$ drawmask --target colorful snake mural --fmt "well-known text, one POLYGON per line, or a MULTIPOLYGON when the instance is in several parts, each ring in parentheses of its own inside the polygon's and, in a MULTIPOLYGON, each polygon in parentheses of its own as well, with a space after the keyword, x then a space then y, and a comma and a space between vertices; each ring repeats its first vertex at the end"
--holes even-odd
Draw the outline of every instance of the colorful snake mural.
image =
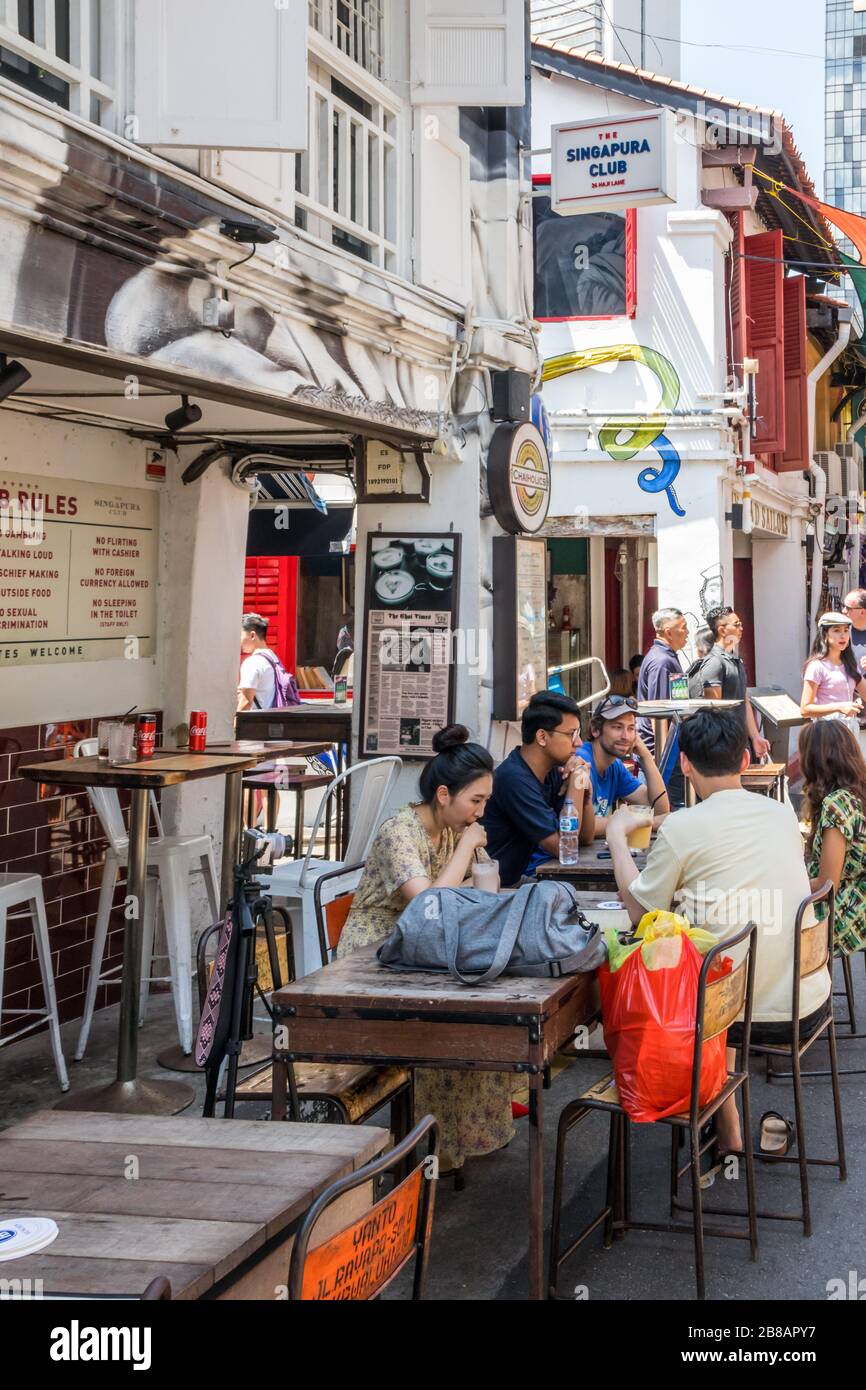
POLYGON ((650 494, 664 492, 675 515, 683 518, 686 514, 677 497, 674 485, 681 469, 681 460, 676 448, 664 432, 680 397, 680 380, 672 363, 659 352, 638 344, 620 344, 570 352, 545 360, 541 382, 551 381, 574 372, 612 362, 634 362, 645 367, 654 374, 661 388, 659 413, 640 421, 611 417, 599 432, 600 445, 614 461, 629 461, 646 448, 655 448, 662 461, 662 468, 647 467, 639 473, 637 481, 643 491, 650 494))

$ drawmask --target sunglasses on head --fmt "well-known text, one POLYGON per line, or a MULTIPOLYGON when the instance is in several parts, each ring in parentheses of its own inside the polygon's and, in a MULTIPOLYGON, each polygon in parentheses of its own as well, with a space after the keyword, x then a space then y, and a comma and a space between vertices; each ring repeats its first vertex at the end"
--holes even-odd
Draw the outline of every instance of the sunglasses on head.
POLYGON ((638 709, 638 702, 633 696, 612 695, 601 702, 594 712, 594 718, 600 718, 603 714, 605 710, 613 709, 625 708, 635 713, 638 709))

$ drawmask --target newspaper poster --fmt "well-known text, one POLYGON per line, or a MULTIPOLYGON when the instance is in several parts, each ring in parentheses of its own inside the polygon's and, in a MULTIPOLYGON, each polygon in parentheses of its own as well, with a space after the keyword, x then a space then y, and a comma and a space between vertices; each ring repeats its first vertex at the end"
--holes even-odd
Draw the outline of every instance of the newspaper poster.
POLYGON ((369 537, 365 602, 365 630, 361 756, 396 754, 402 758, 427 759, 433 755, 432 740, 435 732, 451 721, 453 706, 453 640, 457 619, 457 597, 459 582, 459 537, 452 534, 377 534, 369 537))

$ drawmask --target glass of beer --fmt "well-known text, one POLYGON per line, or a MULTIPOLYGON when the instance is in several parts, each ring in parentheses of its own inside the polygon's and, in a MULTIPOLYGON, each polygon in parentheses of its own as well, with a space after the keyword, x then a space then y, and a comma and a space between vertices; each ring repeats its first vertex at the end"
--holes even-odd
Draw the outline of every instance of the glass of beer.
POLYGON ((497 860, 488 860, 472 863, 472 886, 479 890, 498 893, 500 888, 499 864, 497 860))
POLYGON ((629 811, 635 816, 641 817, 641 824, 628 834, 627 841, 629 848, 633 850, 646 851, 650 845, 653 822, 653 809, 648 806, 629 806, 629 811))

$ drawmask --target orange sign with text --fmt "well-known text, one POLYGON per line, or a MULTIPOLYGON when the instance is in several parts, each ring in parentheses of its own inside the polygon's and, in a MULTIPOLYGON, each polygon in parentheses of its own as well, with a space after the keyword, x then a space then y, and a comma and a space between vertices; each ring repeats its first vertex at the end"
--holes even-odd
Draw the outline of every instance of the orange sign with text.
POLYGON ((416 1235, 423 1169, 419 1167, 359 1220, 306 1255, 301 1299, 311 1301, 342 1301, 370 1299, 396 1274, 412 1252, 416 1235))

